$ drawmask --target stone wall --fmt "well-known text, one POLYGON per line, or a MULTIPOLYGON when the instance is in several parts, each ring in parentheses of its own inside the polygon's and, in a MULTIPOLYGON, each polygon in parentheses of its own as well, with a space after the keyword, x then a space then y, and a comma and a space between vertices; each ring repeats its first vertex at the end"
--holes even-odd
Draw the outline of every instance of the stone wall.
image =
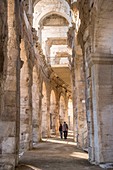
MULTIPOLYGON (((19 155, 19 151, 22 152, 32 148, 33 142, 39 142, 41 139, 41 128, 42 124, 41 119, 42 107, 42 82, 45 82, 47 85, 47 101, 46 105, 47 109, 47 133, 50 134, 49 124, 50 102, 50 94, 53 89, 56 97, 55 110, 55 133, 58 134, 59 118, 59 107, 58 100, 61 93, 68 98, 68 95, 66 95, 66 86, 62 80, 56 76, 50 66, 46 64, 45 57, 42 52, 40 45, 37 41, 36 30, 32 29, 28 14, 28 8, 24 7, 23 1, 18 1, 10 0, 8 1, 0 2, 1 11, 0 12, 0 38, 1 42, 0 51, 1 56, 0 65, 0 115, 0 158, 0 169, 7 169, 13 170, 15 166, 18 162, 19 155), (37 131, 36 135, 33 134, 37 131), (33 104, 35 100, 36 104, 33 104), (19 14, 21 10, 21 15, 19 14), (37 95, 36 97, 35 92, 37 95)), ((70 93, 67 89, 67 93, 71 94, 70 93)))
POLYGON ((112 152, 113 148, 111 143, 112 139, 112 132, 111 134, 112 124, 108 121, 112 118, 112 107, 113 107, 111 103, 113 99, 111 93, 112 85, 113 85, 111 76, 112 72, 112 56, 113 52, 112 43, 113 39, 111 35, 113 32, 112 28, 113 23, 110 19, 113 14, 112 9, 113 2, 111 1, 107 2, 105 1, 82 1, 82 2, 78 0, 78 5, 80 14, 81 24, 78 35, 78 40, 82 48, 85 61, 86 81, 87 92, 86 93, 87 116, 88 120, 89 138, 89 160, 98 164, 104 162, 113 162, 112 157, 112 152), (107 126, 108 122, 109 122, 109 127, 107 126), (108 135, 110 137, 108 140, 108 135))
POLYGON ((20 70, 19 46, 20 30, 19 31, 20 26, 19 19, 19 9, 20 8, 16 9, 16 6, 18 6, 18 1, 9 0, 9 1, 5 2, 7 1, 0 2, 1 11, 0 20, 0 31, 3 35, 0 35, 1 44, 0 49, 1 62, 2 66, 0 68, 1 68, 1 72, 2 74, 0 76, 2 79, 0 91, 2 91, 1 95, 2 95, 1 101, 0 102, 1 106, 0 115, 0 155, 1 159, 0 160, 0 169, 14 169, 14 167, 17 163, 18 161, 18 157, 19 129, 19 99, 19 88, 20 78, 19 74, 20 70))

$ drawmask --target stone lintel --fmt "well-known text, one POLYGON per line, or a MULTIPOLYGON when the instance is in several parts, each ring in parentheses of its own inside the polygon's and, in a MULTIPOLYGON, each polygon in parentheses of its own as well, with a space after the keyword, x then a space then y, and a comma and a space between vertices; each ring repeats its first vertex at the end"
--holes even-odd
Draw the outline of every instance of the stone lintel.
POLYGON ((113 65, 113 54, 98 53, 91 53, 87 59, 86 58, 89 67, 90 67, 95 64, 100 64, 103 65, 101 64, 106 65, 113 65))

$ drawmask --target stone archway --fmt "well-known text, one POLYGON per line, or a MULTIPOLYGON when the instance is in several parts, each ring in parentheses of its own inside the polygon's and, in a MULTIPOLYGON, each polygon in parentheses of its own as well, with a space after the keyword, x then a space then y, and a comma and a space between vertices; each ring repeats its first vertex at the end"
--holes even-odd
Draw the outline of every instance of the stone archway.
MULTIPOLYGON (((52 11, 53 14, 54 12, 59 15, 60 15, 65 18, 66 18, 67 21, 71 24, 70 12, 70 8, 68 3, 64 0, 58 0, 60 1, 55 0, 50 2, 51 1, 45 0, 47 1, 43 0, 39 0, 41 1, 35 1, 33 7, 34 5, 34 12, 37 11, 39 11, 37 15, 36 13, 36 17, 35 17, 37 21, 37 24, 39 24, 39 22, 43 17, 44 19, 44 16, 48 14, 50 15, 52 11), (40 8, 40 6, 42 7, 43 5, 43 8, 40 8), (51 4, 51 9, 50 7, 51 4), (40 10, 37 9, 39 8, 40 10), (45 5, 46 3, 46 7, 45 5)), ((37 28, 37 27, 38 26, 34 27, 37 28)))

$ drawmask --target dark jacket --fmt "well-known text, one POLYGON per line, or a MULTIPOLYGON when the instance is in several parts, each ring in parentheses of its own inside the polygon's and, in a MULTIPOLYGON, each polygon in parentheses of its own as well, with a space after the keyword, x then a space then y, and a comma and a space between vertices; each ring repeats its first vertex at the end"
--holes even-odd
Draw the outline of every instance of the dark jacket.
POLYGON ((60 123, 59 130, 60 131, 62 131, 62 125, 60 123))

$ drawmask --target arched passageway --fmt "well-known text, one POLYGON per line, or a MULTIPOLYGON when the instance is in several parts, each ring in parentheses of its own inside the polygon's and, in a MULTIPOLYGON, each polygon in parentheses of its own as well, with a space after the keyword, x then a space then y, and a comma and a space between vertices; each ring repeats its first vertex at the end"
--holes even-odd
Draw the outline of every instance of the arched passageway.
MULTIPOLYGON (((89 159, 90 162, 105 167, 107 163, 113 163, 113 135, 112 131, 113 127, 113 97, 112 93, 113 89, 113 45, 113 22, 112 18, 113 14, 113 0, 101 0, 97 1, 93 0, 35 0, 28 0, 24 1, 16 0, 0 1, 0 90, 0 170, 14 170, 19 161, 19 152, 26 152, 33 147, 41 146, 43 144, 38 142, 44 139, 50 141, 44 145, 45 149, 47 144, 51 145, 50 132, 54 133, 56 139, 52 139, 54 142, 59 141, 65 144, 70 144, 69 135, 67 141, 59 139, 58 131, 59 123, 67 122, 71 131, 73 125, 74 140, 77 146, 88 151, 89 159), (70 99, 73 99, 73 116, 70 112, 70 99)), ((75 162, 79 161, 78 165, 83 169, 91 168, 96 170, 101 168, 92 166, 81 159, 78 159, 77 154, 69 151, 69 145, 64 145, 69 154, 64 161, 70 162, 66 164, 67 169, 75 168, 75 162), (73 160, 73 155, 77 157, 73 160), (73 168, 70 164, 73 163, 73 168)), ((49 153, 56 149, 55 148, 61 149, 60 145, 53 146, 49 153)), ((63 157, 55 154, 56 159, 52 162, 55 166, 55 160, 63 157)), ((43 168, 42 166, 38 167, 37 163, 32 165, 36 168, 43 168)), ((39 160, 42 152, 38 151, 39 160)), ((52 159, 52 153, 48 159, 52 159)), ((47 166, 44 162, 44 168, 47 166)), ((79 152, 80 150, 75 151, 79 152)))

